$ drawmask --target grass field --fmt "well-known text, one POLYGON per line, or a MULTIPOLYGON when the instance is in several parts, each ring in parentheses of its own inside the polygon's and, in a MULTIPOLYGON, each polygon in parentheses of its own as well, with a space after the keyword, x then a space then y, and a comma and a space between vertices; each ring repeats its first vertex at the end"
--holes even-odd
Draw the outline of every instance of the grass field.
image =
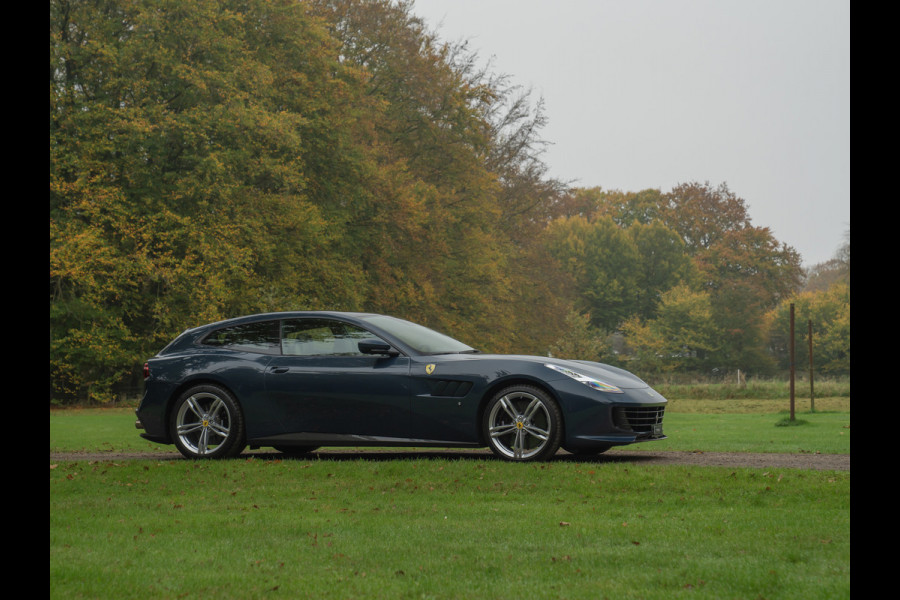
MULTIPOLYGON (((638 465, 625 463, 554 461, 538 464, 511 464, 483 457, 384 459, 369 451, 336 460, 280 460, 246 455, 231 461, 144 460, 58 461, 50 464, 50 598, 611 598, 850 598, 850 472, 638 465)), ((719 412, 688 401, 674 401, 665 423, 670 440, 628 448, 849 453, 849 397, 815 413, 797 411, 802 425, 781 428, 783 401, 762 407, 733 403, 719 412)), ((166 448, 139 439, 130 409, 50 411, 50 450, 157 451, 166 448)))

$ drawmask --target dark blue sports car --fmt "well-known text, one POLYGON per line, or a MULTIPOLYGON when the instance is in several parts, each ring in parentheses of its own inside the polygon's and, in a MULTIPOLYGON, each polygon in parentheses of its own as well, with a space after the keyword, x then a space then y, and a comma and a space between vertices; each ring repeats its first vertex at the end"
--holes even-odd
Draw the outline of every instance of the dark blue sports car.
POLYGON ((667 400, 630 372, 599 363, 528 356, 483 354, 455 339, 408 321, 376 314, 328 312, 282 312, 241 317, 186 330, 144 365, 145 392, 136 414, 144 439, 174 445, 187 458, 224 458, 238 455, 244 448, 272 447, 287 454, 302 454, 323 446, 489 447, 498 457, 515 461, 541 460, 553 456, 560 447, 572 453, 595 454, 617 445, 664 438, 661 425, 667 400))

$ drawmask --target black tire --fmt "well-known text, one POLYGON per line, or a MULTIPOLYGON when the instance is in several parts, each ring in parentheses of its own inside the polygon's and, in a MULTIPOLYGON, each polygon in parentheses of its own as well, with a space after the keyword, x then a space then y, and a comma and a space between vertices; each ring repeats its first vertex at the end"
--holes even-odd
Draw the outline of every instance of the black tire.
POLYGON ((482 420, 483 436, 493 453, 504 460, 515 461, 538 461, 552 457, 559 448, 562 438, 563 421, 560 410, 555 400, 542 390, 533 386, 517 385, 503 389, 488 402, 482 420))
POLYGON ((244 419, 239 405, 230 393, 216 385, 199 385, 188 390, 179 397, 173 407, 170 419, 170 430, 175 445, 182 455, 191 459, 213 459, 233 457, 241 453, 246 446, 244 419))
POLYGON ((298 457, 306 455, 318 449, 321 446, 274 446, 274 449, 286 455, 298 457))

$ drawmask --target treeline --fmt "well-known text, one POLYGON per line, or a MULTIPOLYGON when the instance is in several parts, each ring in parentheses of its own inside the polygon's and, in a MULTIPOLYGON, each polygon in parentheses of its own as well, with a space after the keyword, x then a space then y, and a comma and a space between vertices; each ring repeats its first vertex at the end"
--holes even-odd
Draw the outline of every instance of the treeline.
POLYGON ((545 120, 540 101, 482 65, 465 44, 444 43, 416 16, 412 3, 377 0, 200 0, 164 4, 153 0, 50 0, 50 401, 106 401, 140 379, 140 364, 183 329, 222 318, 270 310, 321 309, 382 312, 421 322, 488 351, 567 354, 622 363, 645 370, 731 368, 765 371, 779 367, 779 342, 773 345, 769 328, 781 303, 801 288, 799 257, 764 229, 751 226, 743 201, 725 188, 690 182, 664 194, 656 190, 628 193, 573 189, 547 176, 539 133, 545 120))
POLYGON ((813 324, 814 368, 821 374, 842 375, 850 373, 850 279, 849 238, 834 260, 804 272, 796 251, 775 239, 768 228, 752 226, 744 201, 723 185, 681 184, 666 194, 654 189, 631 193, 579 189, 572 192, 581 213, 553 220, 547 228, 547 247, 573 277, 577 292, 574 313, 569 315, 567 343, 556 346, 560 356, 593 356, 596 360, 623 365, 645 374, 681 372, 723 373, 738 371, 765 376, 790 367, 789 305, 795 304, 795 365, 804 371, 809 364, 808 325, 813 324))

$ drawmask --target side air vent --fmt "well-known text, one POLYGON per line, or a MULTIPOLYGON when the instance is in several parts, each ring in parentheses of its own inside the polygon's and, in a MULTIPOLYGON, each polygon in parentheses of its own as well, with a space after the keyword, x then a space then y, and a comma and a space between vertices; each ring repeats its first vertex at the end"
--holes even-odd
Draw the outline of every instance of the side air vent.
POLYGON ((432 396, 449 397, 464 397, 472 387, 472 383, 467 381, 445 380, 434 380, 429 382, 430 386, 430 391, 432 396))

